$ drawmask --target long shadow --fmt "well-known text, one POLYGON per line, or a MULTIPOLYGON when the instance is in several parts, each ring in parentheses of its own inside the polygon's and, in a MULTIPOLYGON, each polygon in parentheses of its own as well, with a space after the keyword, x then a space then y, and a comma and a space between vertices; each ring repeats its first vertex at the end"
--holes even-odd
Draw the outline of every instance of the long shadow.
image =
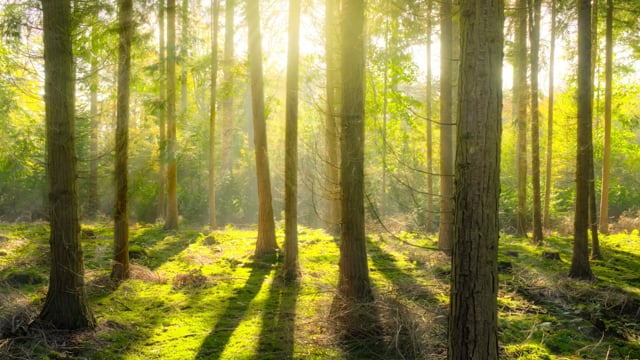
POLYGON ((155 270, 174 256, 186 249, 200 234, 192 231, 176 232, 167 232, 159 228, 155 228, 145 229, 134 235, 130 241, 131 245, 137 245, 145 249, 146 255, 141 258, 141 262, 151 270, 155 270))
POLYGON ((227 306, 218 318, 218 321, 213 329, 207 336, 203 342, 195 358, 198 359, 219 359, 230 339, 232 334, 242 321, 252 301, 258 293, 266 277, 271 271, 272 266, 275 261, 275 256, 262 260, 256 260, 250 265, 252 269, 249 276, 243 288, 236 290, 235 295, 227 300, 227 306))
POLYGON ((281 268, 275 275, 270 288, 268 298, 263 309, 262 326, 259 339, 258 354, 258 358, 263 359, 293 359, 295 332, 295 321, 297 297, 300 287, 298 283, 286 284, 281 276, 281 268))

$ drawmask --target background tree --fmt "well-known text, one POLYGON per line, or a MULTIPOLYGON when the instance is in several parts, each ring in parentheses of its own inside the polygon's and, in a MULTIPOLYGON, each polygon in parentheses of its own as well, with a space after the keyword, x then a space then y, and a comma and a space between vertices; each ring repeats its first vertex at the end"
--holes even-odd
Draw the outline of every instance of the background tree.
POLYGON ((527 110, 528 97, 527 74, 527 0, 516 0, 516 14, 514 24, 515 29, 514 52, 514 76, 513 93, 517 132, 517 191, 518 203, 516 223, 516 235, 522 237, 527 237, 528 220, 527 219, 527 110))
POLYGON ((128 202, 128 159, 129 125, 129 110, 131 59, 132 19, 133 15, 132 0, 119 0, 119 53, 117 99, 117 122, 115 155, 115 179, 116 189, 114 219, 114 258, 111 277, 117 280, 122 280, 129 277, 129 225, 128 202))
POLYGON ((602 182, 601 187, 600 210, 599 231, 604 234, 609 234, 609 229, 608 208, 610 168, 611 148, 611 127, 612 105, 612 79, 613 57, 613 0, 607 0, 605 45, 606 49, 605 62, 605 94, 604 117, 604 137, 602 165, 602 182))
POLYGON ((285 165, 285 241, 284 276, 286 280, 292 281, 297 279, 299 270, 298 259, 298 250, 297 227, 298 223, 297 208, 298 197, 297 192, 298 150, 298 100, 299 44, 300 12, 300 0, 290 0, 288 42, 287 80, 286 103, 285 165))
POLYGON ((325 21, 325 33, 326 95, 325 136, 325 150, 326 156, 325 173, 327 205, 326 226, 327 230, 333 233, 339 233, 340 229, 341 204, 340 195, 340 122, 341 105, 340 60, 341 42, 339 29, 340 9, 340 0, 326 0, 325 21))
POLYGON ((426 233, 430 234, 433 230, 433 216, 434 212, 433 199, 434 192, 433 179, 433 138, 432 115, 432 87, 431 52, 432 42, 431 38, 432 34, 432 0, 427 0, 427 20, 426 31, 427 35, 426 48, 426 106, 426 145, 427 149, 426 170, 427 174, 426 215, 426 233))
POLYGON ((451 0, 443 0, 440 5, 440 19, 441 23, 440 40, 440 52, 441 56, 440 69, 440 173, 440 216, 438 248, 446 252, 451 252, 453 233, 453 191, 454 162, 453 155, 453 130, 455 122, 453 118, 452 83, 452 61, 453 57, 452 24, 452 5, 451 0))
POLYGON ((258 256, 273 252, 277 247, 275 235, 275 227, 272 202, 271 184, 266 134, 266 122, 264 108, 262 53, 260 26, 259 5, 257 1, 248 0, 246 6, 248 29, 250 78, 251 83, 252 104, 256 173, 258 192, 258 236, 255 253, 258 256))
POLYGON ((555 0, 550 0, 551 14, 550 42, 549 49, 549 67, 548 90, 548 105, 547 128, 546 162, 545 179, 545 187, 543 211, 543 227, 550 230, 550 207, 552 187, 552 171, 553 149, 553 132, 554 110, 554 80, 556 32, 556 20, 557 12, 555 0))
POLYGON ((578 84, 577 106, 578 110, 577 147, 576 185, 573 252, 571 266, 569 273, 570 277, 582 279, 593 279, 589 261, 589 241, 588 237, 589 223, 589 167, 592 162, 593 155, 592 138, 592 120, 591 91, 592 87, 591 72, 591 6, 589 0, 578 0, 578 84))
POLYGON ((99 35, 98 32, 99 27, 98 20, 98 9, 95 9, 92 15, 92 24, 90 42, 90 115, 90 133, 89 186, 86 216, 91 219, 96 217, 99 207, 98 182, 99 153, 98 150, 98 126, 99 122, 98 105, 98 91, 99 81, 98 58, 97 54, 98 48, 97 44, 99 35))
POLYGON ((539 133, 540 129, 539 120, 539 87, 538 83, 539 69, 539 60, 541 9, 541 0, 532 0, 532 5, 529 11, 530 16, 529 19, 531 50, 531 138, 532 160, 532 193, 533 215, 533 234, 532 241, 537 244, 543 240, 542 227, 541 195, 540 182, 540 148, 539 133))
POLYGON ((343 39, 341 48, 342 80, 341 149, 341 223, 338 293, 334 301, 334 308, 338 317, 338 321, 345 329, 351 335, 367 323, 371 321, 368 314, 357 307, 373 301, 373 296, 369 278, 364 229, 364 119, 365 112, 364 103, 364 70, 365 64, 364 41, 364 0, 345 1, 342 8, 341 29, 343 39))
POLYGON ((222 167, 224 176, 232 176, 233 148, 233 77, 234 55, 234 35, 235 31, 234 24, 234 20, 235 0, 225 0, 225 38, 223 60, 224 83, 223 87, 222 114, 222 167))
POLYGON ((158 201, 157 218, 164 220, 166 213, 166 198, 167 168, 166 148, 167 142, 166 138, 167 132, 166 126, 167 114, 167 99, 165 85, 167 77, 166 70, 165 27, 165 0, 158 0, 159 50, 159 73, 158 77, 159 99, 158 119, 159 127, 159 160, 158 201))
POLYGON ((499 232, 498 212, 500 188, 500 158, 502 93, 503 9, 502 1, 486 0, 482 1, 462 0, 461 5, 461 35, 462 39, 460 75, 460 110, 458 124, 458 145, 456 161, 455 206, 455 217, 450 299, 449 334, 449 359, 498 359, 497 293, 498 285, 497 257, 499 232))
POLYGON ((58 329, 70 329, 93 328, 96 323, 88 304, 84 280, 83 256, 80 241, 76 161, 74 131, 74 105, 73 60, 71 38, 71 21, 70 0, 50 0, 42 2, 45 70, 45 118, 46 122, 49 195, 51 263, 49 285, 44 305, 37 319, 58 329))
POLYGON ((209 144, 209 160, 208 167, 209 171, 208 178, 209 182, 208 187, 209 221, 209 227, 212 232, 216 227, 216 201, 215 192, 216 188, 215 173, 215 154, 217 95, 218 50, 218 44, 217 40, 218 34, 218 28, 219 0, 212 0, 211 5, 212 32, 211 47, 211 79, 210 102, 209 144))
POLYGON ((176 8, 175 4, 175 0, 167 0, 167 165, 167 214, 164 227, 169 230, 178 229, 178 214, 177 183, 176 130, 176 49, 175 12, 176 8))

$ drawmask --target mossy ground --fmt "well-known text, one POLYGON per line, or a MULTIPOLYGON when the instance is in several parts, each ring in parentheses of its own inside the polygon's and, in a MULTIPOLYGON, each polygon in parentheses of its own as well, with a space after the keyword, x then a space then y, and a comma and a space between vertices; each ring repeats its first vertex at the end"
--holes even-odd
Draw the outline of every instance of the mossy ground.
MULTIPOLYGON (((252 255, 256 237, 255 231, 229 228, 211 233, 202 229, 187 229, 176 232, 164 232, 160 226, 136 226, 131 228, 132 278, 117 285, 109 280, 112 239, 112 228, 102 225, 84 225, 83 243, 87 288, 98 325, 96 330, 78 333, 46 332, 28 326, 41 306, 46 292, 48 273, 48 226, 44 224, 0 225, 0 358, 99 359, 410 359, 442 359, 446 357, 446 327, 450 265, 447 256, 437 251, 435 240, 408 233, 395 236, 371 234, 368 239, 369 263, 379 321, 383 330, 372 335, 372 339, 342 341, 333 334, 330 310, 337 282, 339 250, 336 239, 319 230, 300 228, 300 261, 302 277, 298 284, 285 284, 280 275, 279 256, 256 260, 252 255)), ((604 237, 601 241, 604 260, 591 262, 597 282, 575 281, 567 278, 571 252, 571 238, 550 236, 542 246, 532 246, 528 240, 502 236, 500 251, 501 268, 499 298, 499 314, 501 359, 640 359, 640 237, 633 233, 604 237), (543 250, 560 252, 560 260, 548 260, 541 257, 543 250)), ((282 244, 283 234, 278 232, 278 241, 282 244)))

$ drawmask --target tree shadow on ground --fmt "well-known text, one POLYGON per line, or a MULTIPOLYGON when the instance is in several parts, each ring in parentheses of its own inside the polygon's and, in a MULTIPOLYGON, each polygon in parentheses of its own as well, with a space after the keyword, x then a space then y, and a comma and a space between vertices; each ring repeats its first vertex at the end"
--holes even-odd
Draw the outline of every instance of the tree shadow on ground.
POLYGON ((197 239, 200 233, 192 231, 176 232, 167 232, 159 228, 155 228, 145 229, 135 234, 130 241, 130 253, 132 248, 137 245, 141 247, 145 250, 138 261, 151 270, 155 270, 178 254, 184 250, 197 239))
POLYGON ((263 311, 262 326, 259 340, 258 353, 257 357, 261 359, 292 359, 294 350, 295 340, 295 324, 297 297, 301 286, 297 283, 287 284, 282 277, 280 267, 274 278, 270 288, 268 298, 265 303, 263 311))
POLYGON ((272 270, 272 266, 275 261, 275 255, 267 258, 253 260, 253 263, 245 265, 251 267, 251 272, 243 288, 236 290, 235 295, 227 300, 227 306, 221 313, 215 326, 204 340, 195 358, 198 359, 219 359, 235 330, 240 324, 249 308, 251 302, 259 292, 266 278, 272 270))

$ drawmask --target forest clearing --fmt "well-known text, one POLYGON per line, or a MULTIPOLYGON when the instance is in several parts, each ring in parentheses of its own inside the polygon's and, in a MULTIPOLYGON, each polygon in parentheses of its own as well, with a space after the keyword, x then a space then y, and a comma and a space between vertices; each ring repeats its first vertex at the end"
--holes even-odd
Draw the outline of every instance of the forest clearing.
MULTIPOLYGON (((118 285, 110 280, 112 227, 98 224, 83 226, 87 289, 97 323, 96 331, 82 332, 48 331, 27 328, 42 305, 47 285, 48 226, 41 224, 0 225, 0 335, 18 334, 0 341, 0 359, 333 359, 446 359, 446 336, 450 259, 437 249, 436 241, 411 233, 370 235, 367 241, 370 270, 381 331, 358 341, 339 341, 331 329, 330 306, 336 290, 339 251, 335 239, 320 230, 300 228, 300 263, 302 275, 298 284, 285 284, 282 279, 282 264, 275 258, 255 259, 252 254, 256 231, 229 228, 211 233, 201 229, 164 232, 159 226, 137 226, 131 231, 131 278, 118 285)), ((603 237, 602 248, 607 260, 591 262, 597 282, 567 279, 570 237, 549 235, 542 246, 531 245, 529 240, 503 235, 500 241, 499 334, 501 359, 633 359, 640 358, 640 236, 636 230, 603 237), (543 258, 543 252, 559 253, 560 261, 543 258)), ((280 229, 278 239, 282 242, 283 234, 280 229)))

